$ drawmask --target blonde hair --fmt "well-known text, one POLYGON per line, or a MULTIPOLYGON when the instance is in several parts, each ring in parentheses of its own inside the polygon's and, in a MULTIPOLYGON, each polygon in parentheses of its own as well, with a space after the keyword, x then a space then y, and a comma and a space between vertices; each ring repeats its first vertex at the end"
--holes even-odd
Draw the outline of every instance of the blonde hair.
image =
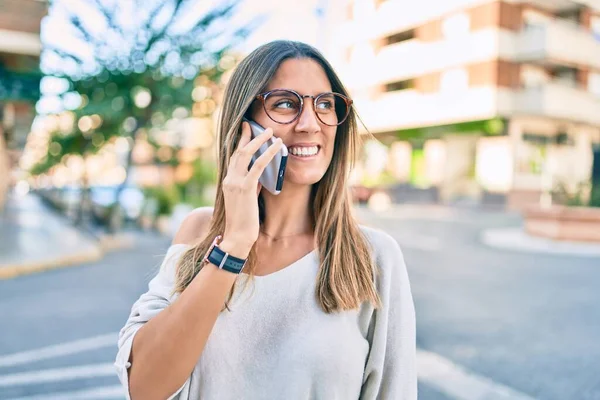
MULTIPOLYGON (((332 161, 322 179, 313 185, 311 207, 320 261, 320 267, 316 284, 316 296, 323 311, 328 313, 359 308, 365 300, 377 308, 381 305, 375 282, 376 269, 369 244, 353 216, 348 182, 350 171, 356 160, 359 143, 355 111, 351 109, 348 119, 337 127, 332 161)), ((334 92, 349 95, 331 66, 317 50, 307 44, 290 41, 275 41, 257 48, 238 65, 225 89, 224 102, 217 131, 218 141, 218 168, 217 191, 212 219, 206 236, 184 253, 177 268, 175 290, 179 294, 189 285, 204 265, 201 260, 215 236, 222 234, 225 228, 225 210, 221 184, 226 174, 230 159, 239 141, 242 119, 249 111, 256 96, 264 90, 282 62, 288 59, 313 59, 324 69, 334 92)), ((255 247, 250 252, 244 271, 253 276, 257 258, 255 247)), ((259 217, 262 224, 266 210, 261 196, 259 196, 259 217)), ((235 289, 234 285, 229 295, 226 305, 231 301, 235 289)))

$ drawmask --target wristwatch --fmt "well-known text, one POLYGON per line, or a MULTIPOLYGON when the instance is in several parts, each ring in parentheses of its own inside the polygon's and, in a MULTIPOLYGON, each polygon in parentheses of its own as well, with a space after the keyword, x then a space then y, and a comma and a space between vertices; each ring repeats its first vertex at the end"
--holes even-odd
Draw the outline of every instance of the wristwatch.
POLYGON ((203 260, 205 262, 209 262, 213 264, 219 268, 233 273, 239 274, 242 270, 246 263, 246 259, 237 258, 222 250, 218 246, 222 239, 222 235, 218 235, 213 241, 205 256, 203 260))

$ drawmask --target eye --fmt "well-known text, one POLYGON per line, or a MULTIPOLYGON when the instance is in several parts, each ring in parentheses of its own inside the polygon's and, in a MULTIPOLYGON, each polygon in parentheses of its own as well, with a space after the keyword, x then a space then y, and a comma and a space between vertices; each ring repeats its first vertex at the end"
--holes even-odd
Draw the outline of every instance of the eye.
POLYGON ((277 102, 274 104, 275 108, 286 109, 294 109, 297 107, 296 106, 293 101, 289 100, 282 100, 278 102, 277 102))
POLYGON ((319 110, 328 111, 333 109, 334 107, 333 102, 330 100, 323 99, 318 102, 317 107, 319 110))

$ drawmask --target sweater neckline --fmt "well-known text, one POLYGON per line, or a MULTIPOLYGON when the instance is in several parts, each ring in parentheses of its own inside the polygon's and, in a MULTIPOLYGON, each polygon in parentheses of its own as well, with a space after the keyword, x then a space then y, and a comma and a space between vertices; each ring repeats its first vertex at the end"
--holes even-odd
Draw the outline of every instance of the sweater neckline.
MULTIPOLYGON (((255 280, 263 281, 271 279, 275 279, 277 276, 281 276, 292 272, 295 268, 295 267, 311 258, 317 253, 318 248, 315 248, 297 260, 286 266, 278 270, 265 275, 252 275, 255 280)), ((247 278, 250 276, 250 275, 242 271, 240 274, 247 278)))
MULTIPOLYGON (((297 260, 288 265, 287 266, 276 271, 265 275, 254 275, 253 278, 258 281, 265 281, 276 278, 290 273, 300 264, 301 264, 317 255, 318 255, 318 246, 297 260)), ((187 244, 177 243, 179 244, 172 244, 169 248, 173 248, 181 246, 191 248, 191 245, 187 244)), ((242 271, 239 275, 245 278, 249 278, 250 275, 242 271)))

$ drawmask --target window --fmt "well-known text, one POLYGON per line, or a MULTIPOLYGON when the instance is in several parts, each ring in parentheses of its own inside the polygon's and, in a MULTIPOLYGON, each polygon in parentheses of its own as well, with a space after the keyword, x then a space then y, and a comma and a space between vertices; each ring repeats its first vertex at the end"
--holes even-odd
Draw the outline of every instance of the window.
POLYGON ((556 15, 556 16, 561 22, 566 23, 573 26, 579 26, 580 24, 581 18, 580 13, 581 13, 580 9, 575 9, 577 10, 571 10, 559 11, 556 15))
POLYGON ((554 78, 554 82, 566 85, 570 87, 577 87, 577 71, 575 68, 567 67, 557 67, 552 70, 551 73, 554 78))
POLYGON ((412 79, 408 79, 410 80, 406 80, 398 81, 386 84, 384 90, 387 92, 398 91, 412 89, 414 88, 414 80, 412 79))
POLYGON ((415 31, 411 29, 412 30, 405 31, 398 33, 385 37, 384 42, 384 46, 402 42, 410 40, 415 38, 415 31))

